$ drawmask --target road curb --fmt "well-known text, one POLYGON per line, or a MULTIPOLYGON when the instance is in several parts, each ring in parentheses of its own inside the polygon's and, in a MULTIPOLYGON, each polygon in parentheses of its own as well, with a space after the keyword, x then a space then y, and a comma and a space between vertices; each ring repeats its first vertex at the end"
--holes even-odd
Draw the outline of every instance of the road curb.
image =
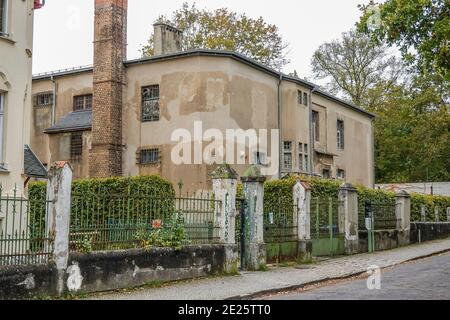
MULTIPOLYGON (((258 298, 263 296, 285 292, 293 291, 307 287, 331 281, 347 280, 348 279, 360 276, 368 271, 355 271, 355 272, 342 276, 332 277, 328 277, 321 279, 308 282, 301 284, 289 286, 258 291, 250 294, 230 297, 223 300, 249 300, 258 298)), ((449 248, 432 253, 416 257, 397 263, 383 267, 382 270, 410 262, 424 259, 445 253, 450 252, 450 248, 449 248)))

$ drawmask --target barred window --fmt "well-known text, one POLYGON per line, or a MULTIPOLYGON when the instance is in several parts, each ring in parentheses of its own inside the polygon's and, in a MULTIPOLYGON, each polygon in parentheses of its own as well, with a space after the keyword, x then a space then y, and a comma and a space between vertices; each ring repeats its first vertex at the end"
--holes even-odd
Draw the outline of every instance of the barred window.
POLYGON ((53 93, 48 93, 48 92, 46 93, 38 93, 35 97, 35 106, 38 107, 49 106, 53 104, 53 93))
POLYGON ((83 145, 82 132, 75 132, 71 134, 71 160, 74 161, 80 160, 82 153, 83 145))
POLYGON ((289 171, 293 170, 292 169, 292 142, 290 141, 284 141, 283 149, 283 169, 289 171))
POLYGON ((153 86, 143 87, 141 93, 142 97, 142 113, 141 118, 143 122, 160 121, 159 94, 159 85, 151 85, 153 86))
POLYGON ((75 111, 88 110, 92 109, 92 103, 93 97, 92 99, 92 94, 87 94, 89 95, 85 95, 75 96, 74 99, 73 110, 75 111))
POLYGON ((150 164, 154 164, 159 163, 160 157, 160 152, 158 148, 152 148, 150 149, 142 149, 140 152, 139 163, 145 165, 150 164))

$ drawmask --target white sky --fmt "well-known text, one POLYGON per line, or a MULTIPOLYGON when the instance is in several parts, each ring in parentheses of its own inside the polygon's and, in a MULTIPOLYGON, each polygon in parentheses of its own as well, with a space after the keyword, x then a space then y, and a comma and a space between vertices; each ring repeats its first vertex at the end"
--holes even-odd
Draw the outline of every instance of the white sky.
MULTIPOLYGON (((291 63, 285 68, 284 72, 290 72, 296 69, 300 77, 311 77, 310 70, 310 62, 312 54, 322 43, 339 37, 341 33, 353 27, 360 15, 357 5, 361 3, 367 4, 370 0, 280 0, 276 1, 246 0, 196 0, 198 7, 212 9, 226 7, 237 12, 242 12, 254 18, 261 16, 269 23, 276 24, 279 28, 284 40, 290 44, 289 56, 291 63)), ((33 73, 37 73, 78 66, 92 64, 93 20, 94 0, 47 0, 45 7, 35 12, 34 44, 33 73)), ((151 32, 153 23, 160 14, 166 14, 170 16, 171 12, 180 7, 185 0, 129 0, 128 25, 128 59, 140 58, 139 49, 147 40, 151 32)), ((195 1, 186 1, 190 3, 195 1)))

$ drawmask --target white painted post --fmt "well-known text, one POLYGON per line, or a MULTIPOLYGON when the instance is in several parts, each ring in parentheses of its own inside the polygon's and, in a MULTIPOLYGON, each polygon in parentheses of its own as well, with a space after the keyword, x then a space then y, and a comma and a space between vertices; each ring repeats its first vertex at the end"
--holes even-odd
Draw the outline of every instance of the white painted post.
POLYGON ((68 265, 69 253, 69 233, 71 205, 72 168, 68 162, 56 162, 51 167, 48 174, 47 197, 48 204, 46 214, 46 231, 54 240, 53 258, 58 272, 58 277, 57 292, 60 296, 64 291, 64 279, 65 271, 68 265))
POLYGON ((397 229, 401 231, 402 237, 399 237, 399 246, 409 245, 410 241, 410 218, 411 202, 410 195, 406 191, 402 190, 396 194, 396 207, 397 229))
POLYGON ((358 214, 358 198, 357 189, 353 185, 349 183, 345 183, 340 187, 338 196, 339 200, 339 208, 338 212, 339 216, 339 232, 344 233, 345 247, 345 253, 349 255, 353 254, 357 254, 359 251, 359 237, 358 214))
POLYGON ((298 261, 310 261, 312 253, 312 246, 310 232, 310 211, 311 193, 311 189, 309 185, 305 182, 297 181, 293 188, 294 205, 297 205, 297 218, 296 218, 298 234, 298 261))
POLYGON ((422 222, 426 222, 426 208, 423 204, 421 207, 421 220, 422 222))
POLYGON ((216 224, 219 228, 219 236, 220 240, 225 246, 226 257, 225 258, 225 272, 229 273, 233 273, 237 272, 238 266, 238 253, 235 238, 236 201, 237 185, 237 173, 227 164, 219 166, 211 175, 213 179, 213 189, 215 200, 220 202, 221 206, 216 209, 216 224))
POLYGON ((437 223, 440 222, 440 208, 437 206, 435 206, 434 209, 435 220, 437 223))
POLYGON ((244 197, 246 201, 245 219, 245 231, 249 238, 245 242, 245 267, 249 270, 258 270, 266 266, 266 246, 264 242, 263 231, 264 233, 263 218, 264 207, 263 203, 264 193, 264 183, 266 179, 265 177, 261 175, 261 169, 256 165, 252 165, 244 174, 241 180, 244 185, 244 197))

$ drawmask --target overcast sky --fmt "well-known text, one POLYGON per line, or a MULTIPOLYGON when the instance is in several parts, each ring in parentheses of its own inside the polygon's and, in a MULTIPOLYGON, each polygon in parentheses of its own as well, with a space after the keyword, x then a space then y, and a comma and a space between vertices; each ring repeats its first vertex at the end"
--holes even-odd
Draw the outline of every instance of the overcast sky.
MULTIPOLYGON (((252 0, 196 0, 198 7, 212 9, 227 7, 233 11, 245 13, 249 16, 256 18, 261 16, 269 23, 277 25, 285 41, 290 44, 289 56, 291 63, 285 68, 284 72, 292 72, 295 68, 301 77, 310 77, 310 61, 314 50, 324 42, 338 38, 342 32, 346 31, 353 27, 360 15, 357 5, 361 3, 368 3, 370 0, 282 0, 274 1, 252 0)), ((92 53, 94 0, 47 0, 45 7, 35 12, 34 44, 34 58, 33 73, 37 73, 84 65, 92 64, 92 53)), ((182 5, 185 0, 129 0, 128 27, 128 58, 132 59, 140 56, 139 50, 149 37, 153 23, 160 14, 169 14, 182 5)), ((186 1, 190 3, 195 1, 186 1)))

